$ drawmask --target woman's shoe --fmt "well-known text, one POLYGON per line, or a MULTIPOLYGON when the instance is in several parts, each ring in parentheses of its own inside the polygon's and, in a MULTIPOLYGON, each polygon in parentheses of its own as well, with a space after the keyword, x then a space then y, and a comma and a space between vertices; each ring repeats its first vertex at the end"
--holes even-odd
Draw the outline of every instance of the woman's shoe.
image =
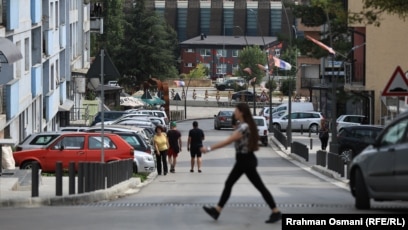
POLYGON ((269 218, 269 219, 264 222, 266 223, 273 223, 279 221, 282 217, 282 216, 281 212, 276 212, 278 213, 272 213, 269 218))
POLYGON ((195 171, 192 169, 189 171, 192 173, 195 171))
POLYGON ((208 214, 215 220, 217 220, 220 214, 216 209, 215 207, 207 206, 203 206, 203 208, 207 214, 208 214))

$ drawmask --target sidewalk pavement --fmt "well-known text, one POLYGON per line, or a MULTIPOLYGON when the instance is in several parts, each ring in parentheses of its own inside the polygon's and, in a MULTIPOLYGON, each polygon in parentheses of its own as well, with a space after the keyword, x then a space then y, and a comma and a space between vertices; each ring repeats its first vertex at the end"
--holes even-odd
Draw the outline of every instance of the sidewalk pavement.
MULTIPOLYGON (((63 196, 56 196, 56 182, 55 177, 40 176, 39 197, 31 197, 31 182, 27 186, 17 182, 26 176, 25 180, 31 180, 31 174, 9 175, 5 169, 0 177, 0 207, 27 207, 53 205, 73 205, 100 201, 105 200, 111 200, 129 194, 136 193, 144 186, 150 183, 157 175, 155 172, 150 174, 147 179, 142 183, 139 178, 132 178, 108 189, 93 192, 71 195, 69 195, 68 188, 68 178, 63 178, 63 196)), ((289 159, 293 159, 297 162, 299 166, 307 170, 313 170, 347 184, 349 182, 332 172, 322 167, 311 164, 312 161, 307 162, 302 158, 294 154, 290 153, 290 148, 286 149, 270 134, 270 144, 281 156, 289 159)), ((217 107, 187 107, 188 120, 203 119, 213 118, 218 111, 223 108, 217 107)), ((309 149, 310 158, 314 157, 318 148, 309 149)), ((294 134, 292 138, 295 141, 306 137, 294 134)), ((171 105, 171 109, 176 109, 176 106, 171 105)))

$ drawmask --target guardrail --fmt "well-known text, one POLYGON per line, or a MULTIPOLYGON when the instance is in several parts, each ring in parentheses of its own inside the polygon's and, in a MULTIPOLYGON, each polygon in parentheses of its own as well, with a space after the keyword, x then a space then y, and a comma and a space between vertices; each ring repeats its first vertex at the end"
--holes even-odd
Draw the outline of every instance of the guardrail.
MULTIPOLYGON (((69 183, 68 187, 69 189, 69 195, 75 194, 75 179, 77 178, 77 190, 78 194, 109 188, 131 178, 133 174, 133 159, 129 159, 125 160, 119 160, 106 163, 98 162, 79 162, 78 165, 77 177, 76 177, 75 162, 70 162, 68 171, 69 183)), ((39 183, 40 173, 39 164, 35 161, 32 168, 32 197, 39 197, 39 183)), ((56 180, 56 196, 62 196, 63 172, 62 162, 57 162, 55 174, 56 180)))
POLYGON ((302 144, 303 143, 297 142, 296 141, 291 143, 291 153, 293 153, 304 158, 308 163, 309 160, 309 150, 306 145, 302 144))

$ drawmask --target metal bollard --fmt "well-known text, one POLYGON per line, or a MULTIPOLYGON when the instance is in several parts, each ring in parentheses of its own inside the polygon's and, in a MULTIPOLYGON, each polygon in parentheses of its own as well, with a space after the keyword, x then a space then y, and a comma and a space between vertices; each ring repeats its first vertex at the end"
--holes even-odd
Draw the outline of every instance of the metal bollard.
POLYGON ((301 124, 301 135, 303 135, 303 124, 301 124))
POLYGON ((84 164, 83 162, 79 162, 78 165, 78 194, 80 194, 84 192, 84 164))
POLYGON ((38 197, 39 195, 39 166, 38 162, 32 162, 32 180, 31 191, 32 197, 38 197))
POLYGON ((56 184, 56 196, 62 196, 62 176, 63 172, 62 163, 63 162, 59 161, 57 162, 56 163, 56 170, 55 174, 56 184))
POLYGON ((70 162, 69 165, 69 195, 75 194, 75 162, 70 162))
POLYGON ((314 139, 310 138, 310 149, 313 149, 313 140, 314 139))

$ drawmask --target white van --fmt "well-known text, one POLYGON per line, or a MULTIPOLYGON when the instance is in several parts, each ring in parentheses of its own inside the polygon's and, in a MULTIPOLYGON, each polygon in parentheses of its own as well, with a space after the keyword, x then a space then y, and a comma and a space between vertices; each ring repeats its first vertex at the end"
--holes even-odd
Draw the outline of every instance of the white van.
MULTIPOLYGON (((294 112, 299 112, 314 111, 313 103, 309 102, 292 102, 291 105, 291 111, 294 112)), ((276 107, 272 110, 272 114, 274 114, 278 112, 284 111, 288 112, 288 103, 284 103, 276 107)))

